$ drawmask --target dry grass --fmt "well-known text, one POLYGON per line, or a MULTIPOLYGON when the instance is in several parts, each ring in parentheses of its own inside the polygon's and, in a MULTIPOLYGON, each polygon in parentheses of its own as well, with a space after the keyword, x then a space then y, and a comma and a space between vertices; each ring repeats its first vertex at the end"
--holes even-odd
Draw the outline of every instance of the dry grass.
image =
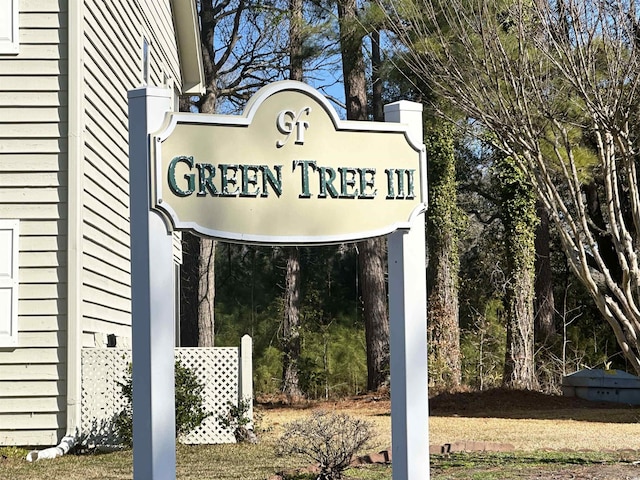
POLYGON ((446 395, 431 400, 433 413, 430 422, 430 440, 431 444, 451 443, 462 440, 510 443, 519 451, 533 451, 543 449, 562 449, 581 450, 588 449, 600 451, 627 449, 640 450, 639 423, 640 409, 612 403, 595 403, 573 398, 550 396, 532 392, 518 392, 495 390, 490 392, 446 395))
POLYGON ((321 410, 344 413, 366 419, 372 424, 375 436, 372 440, 371 449, 375 451, 390 448, 391 430, 390 403, 386 400, 381 401, 364 400, 360 401, 350 401, 337 403, 333 402, 322 402, 292 407, 287 406, 258 409, 263 416, 260 427, 266 431, 268 436, 275 439, 281 435, 286 424, 309 416, 315 411, 321 410))
MULTIPOLYGON (((624 455, 631 461, 640 459, 639 409, 596 405, 531 394, 526 395, 509 392, 491 392, 482 396, 461 394, 457 396, 431 399, 432 415, 430 419, 430 444, 454 443, 460 441, 481 441, 513 444, 520 452, 569 449, 602 451, 628 449, 637 450, 624 455)), ((275 456, 274 446, 286 423, 308 416, 315 410, 339 411, 366 419, 373 423, 377 433, 370 452, 390 448, 390 403, 386 398, 362 397, 350 401, 320 403, 298 406, 263 406, 256 409, 261 415, 262 442, 258 445, 179 446, 177 476, 179 480, 233 479, 264 480, 274 473, 288 468, 305 466, 305 460, 275 456)), ((59 459, 28 464, 24 459, 26 451, 2 449, 0 453, 0 479, 5 480, 128 480, 132 478, 132 456, 130 451, 96 455, 67 455, 59 459)), ((456 467, 443 469, 438 459, 432 479, 471 478, 471 470, 478 467, 460 466, 460 475, 451 476, 456 467)), ((350 471, 351 478, 383 480, 391 478, 390 469, 384 467, 371 470, 350 471)), ((498 469, 497 476, 472 478, 525 478, 515 474, 509 477, 501 476, 511 468, 503 463, 481 468, 485 471, 498 469)), ((625 478, 619 474, 608 477, 553 477, 558 478, 625 478)), ((518 464, 517 456, 510 462, 518 464)))
POLYGON ((543 449, 566 449, 581 450, 588 449, 601 451, 623 449, 640 450, 640 425, 633 423, 627 424, 570 420, 554 420, 487 418, 431 417, 430 422, 430 443, 435 444, 452 443, 464 440, 506 443, 513 444, 518 451, 533 451, 543 449))
MULTIPOLYGON (((601 451, 628 449, 640 451, 640 409, 624 407, 616 408, 615 404, 591 404, 580 401, 571 402, 560 398, 547 398, 539 394, 533 394, 525 400, 514 401, 506 407, 496 400, 494 410, 490 398, 478 402, 474 408, 456 409, 453 403, 442 409, 435 407, 430 418, 429 442, 436 445, 466 441, 478 441, 513 444, 517 451, 534 451, 544 449, 560 450, 565 449, 580 450, 587 449, 601 451), (575 403, 575 407, 567 408, 570 403, 575 403)), ((391 444, 391 427, 390 404, 388 400, 374 400, 371 396, 351 401, 336 403, 330 402, 313 404, 305 407, 280 407, 264 409, 264 426, 277 435, 285 423, 305 417, 315 409, 336 410, 353 415, 362 416, 374 424, 377 433, 373 449, 389 448, 391 444)), ((523 395, 510 392, 488 392, 487 397, 505 397, 523 395)))

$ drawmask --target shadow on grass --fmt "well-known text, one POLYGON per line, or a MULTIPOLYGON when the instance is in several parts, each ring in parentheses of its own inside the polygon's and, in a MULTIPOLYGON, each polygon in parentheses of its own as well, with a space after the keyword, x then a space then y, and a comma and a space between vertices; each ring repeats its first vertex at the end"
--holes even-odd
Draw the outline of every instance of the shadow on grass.
POLYGON ((473 392, 443 393, 436 395, 429 400, 429 407, 430 415, 441 417, 501 418, 512 419, 550 419, 613 423, 638 423, 640 419, 640 407, 610 402, 592 402, 575 397, 568 397, 521 390, 491 389, 484 391, 473 392))

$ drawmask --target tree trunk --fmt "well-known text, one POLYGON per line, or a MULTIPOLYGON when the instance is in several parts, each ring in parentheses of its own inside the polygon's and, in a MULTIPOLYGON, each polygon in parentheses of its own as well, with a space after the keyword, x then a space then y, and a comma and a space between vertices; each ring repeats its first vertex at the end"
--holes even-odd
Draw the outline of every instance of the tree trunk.
MULTIPOLYGON (((189 232, 183 232, 183 264, 181 268, 181 316, 180 333, 182 346, 189 346, 210 347, 214 346, 214 320, 215 274, 214 267, 216 242, 212 239, 197 236, 189 232)), ((202 2, 200 11, 201 31, 201 42, 205 75, 206 93, 197 101, 200 113, 215 113, 215 108, 218 92, 216 84, 217 74, 215 66, 213 48, 213 39, 216 22, 215 17, 215 11, 212 2, 202 2)))
MULTIPOLYGON (((301 350, 300 327, 300 287, 301 283, 300 260, 300 253, 298 247, 284 247, 286 262, 286 273, 284 297, 284 306, 281 343, 283 354, 283 372, 281 390, 291 401, 295 401, 303 396, 299 383, 299 370, 298 366, 301 350)), ((299 81, 303 80, 302 39, 301 30, 303 18, 302 13, 302 0, 289 0, 290 23, 289 32, 290 66, 289 79, 299 81)))
POLYGON ((181 310, 180 333, 180 345, 186 347, 214 347, 214 309, 215 287, 214 268, 213 264, 215 257, 215 241, 204 239, 189 232, 183 232, 182 246, 183 250, 183 263, 181 267, 181 310))
POLYGON ((180 338, 180 346, 187 347, 194 347, 198 345, 198 295, 197 291, 198 285, 198 265, 199 243, 197 237, 189 232, 183 232, 182 237, 182 253, 183 261, 180 267, 180 338))
MULTIPOLYGON (((180 346, 191 347, 214 347, 214 311, 215 281, 214 272, 215 244, 214 240, 200 237, 188 232, 182 232, 183 263, 180 270, 181 281, 180 327, 180 346)), ((191 103, 181 98, 180 111, 189 111, 191 103)))
POLYGON ((501 206, 505 235, 508 273, 505 300, 505 307, 507 339, 503 377, 503 385, 508 388, 521 389, 533 389, 537 387, 534 358, 534 316, 533 301, 534 297, 535 231, 537 220, 533 190, 524 173, 512 158, 508 157, 497 160, 497 168, 501 191, 501 206))
POLYGON ((303 48, 302 28, 304 19, 302 14, 303 6, 302 0, 289 0, 289 12, 290 16, 289 37, 289 47, 290 65, 289 80, 303 81, 303 48))
POLYGON ((461 363, 459 321, 458 282, 459 265, 458 246, 458 235, 460 214, 457 205, 454 150, 453 143, 453 128, 439 126, 429 130, 425 138, 428 159, 430 208, 427 213, 429 284, 428 300, 429 310, 428 332, 429 340, 429 378, 438 387, 445 390, 454 390, 461 385, 461 363))
MULTIPOLYGON (((359 243, 359 262, 367 355, 367 389, 373 391, 378 389, 387 382, 389 355, 389 328, 388 311, 386 303, 385 268, 386 238, 374 238, 359 243)), ((367 94, 364 57, 362 52, 364 32, 357 16, 357 5, 355 0, 339 0, 338 5, 338 13, 340 25, 340 40, 344 80, 347 120, 367 120, 367 94)))
POLYGON ((517 268, 511 271, 510 280, 510 285, 507 289, 505 314, 507 318, 507 345, 503 378, 503 386, 515 389, 535 389, 537 385, 535 374, 534 354, 533 295, 533 277, 531 269, 525 268, 517 268))
POLYGON ((388 383, 389 367, 389 325, 386 300, 385 269, 386 257, 386 237, 377 237, 360 242, 358 246, 359 250, 359 262, 365 331, 367 366, 367 390, 375 391, 388 383))
MULTIPOLYGON (((214 324, 215 274, 215 259, 216 243, 214 239, 197 236, 199 250, 198 271, 198 347, 214 347, 214 324)), ((203 42, 203 51, 205 67, 205 71, 208 72, 206 80, 208 88, 200 107, 200 113, 211 114, 215 113, 218 91, 216 86, 217 74, 212 65, 213 60, 210 56, 210 52, 213 47, 213 41, 212 37, 216 22, 212 19, 214 9, 209 2, 202 2, 202 14, 208 19, 203 23, 207 28, 202 34, 207 43, 203 42), (211 45, 210 49, 205 45, 211 45)))
POLYGON ((536 232, 535 241, 535 249, 536 253, 535 264, 535 298, 534 302, 535 322, 535 336, 537 341, 546 346, 552 340, 556 333, 555 316, 555 309, 552 272, 550 258, 550 249, 549 220, 548 215, 543 205, 539 201, 536 206, 539 222, 536 232))
POLYGON ((372 74, 372 99, 373 117, 374 121, 383 122, 384 120, 383 85, 380 74, 382 69, 382 59, 380 41, 380 34, 378 30, 374 30, 370 35, 371 39, 371 52, 372 74))
POLYGON ((198 276, 198 347, 214 347, 214 310, 215 288, 214 262, 215 260, 215 240, 198 237, 199 243, 199 248, 198 265, 199 269, 198 276))
POLYGON ((355 0, 338 0, 338 11, 340 30, 340 43, 345 93, 346 113, 348 120, 367 120, 367 95, 364 58, 362 48, 364 35, 357 17, 357 5, 355 0))
POLYGON ((298 248, 289 246, 286 250, 287 261, 284 300, 284 314, 282 330, 283 369, 282 386, 282 391, 290 400, 295 402, 303 396, 299 383, 299 369, 298 364, 301 351, 300 324, 300 261, 298 248))

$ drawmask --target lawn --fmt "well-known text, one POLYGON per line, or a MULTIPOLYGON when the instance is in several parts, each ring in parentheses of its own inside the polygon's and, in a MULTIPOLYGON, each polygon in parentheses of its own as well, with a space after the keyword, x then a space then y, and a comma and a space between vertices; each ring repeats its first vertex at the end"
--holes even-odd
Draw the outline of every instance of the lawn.
MULTIPOLYGON (((437 397, 431 400, 430 443, 438 445, 466 441, 505 443, 513 445, 514 451, 505 453, 466 452, 452 455, 431 455, 431 478, 435 480, 456 479, 530 479, 539 478, 570 479, 640 479, 640 429, 638 409, 614 405, 593 404, 539 394, 496 391, 482 394, 464 394, 437 397)), ((299 457, 282 457, 275 454, 275 446, 285 423, 310 415, 315 409, 334 410, 365 418, 373 424, 376 432, 367 454, 390 447, 390 407, 388 399, 369 396, 338 402, 316 403, 298 406, 264 405, 256 409, 260 414, 261 442, 255 445, 178 446, 177 478, 181 480, 231 479, 236 480, 265 480, 278 472, 309 466, 309 461, 299 457)), ((12 448, 0 449, 0 479, 5 480, 112 480, 132 479, 132 451, 70 455, 53 460, 28 463, 23 459, 28 451, 12 448)), ((350 469, 347 473, 350 479, 391 480, 391 467, 384 465, 350 469)), ((307 480, 313 476, 300 476, 299 480, 307 480)))

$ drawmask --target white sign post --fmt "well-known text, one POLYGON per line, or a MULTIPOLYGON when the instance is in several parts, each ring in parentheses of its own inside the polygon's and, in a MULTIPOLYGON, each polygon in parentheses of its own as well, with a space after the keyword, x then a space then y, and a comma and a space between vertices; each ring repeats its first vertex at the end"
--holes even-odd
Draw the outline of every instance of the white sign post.
POLYGON ((241 116, 170 113, 169 92, 148 87, 130 91, 130 165, 133 337, 134 479, 175 479, 174 385, 173 381, 174 311, 171 231, 188 229, 206 236, 242 243, 294 245, 333 244, 389 234, 389 280, 393 480, 423 480, 429 478, 426 320, 426 285, 424 215, 426 208, 426 161, 422 139, 422 105, 404 101, 385 106, 385 123, 341 121, 327 100, 310 86, 290 80, 269 85, 254 96, 241 116))
POLYGON ((175 467, 176 463, 175 442, 174 330, 175 314, 173 276, 172 237, 160 215, 150 208, 149 133, 159 128, 166 112, 171 108, 171 95, 168 90, 148 87, 129 92, 130 198, 132 305, 132 319, 133 409, 134 475, 137 480, 175 480, 175 467))
MULTIPOLYGON (((425 224, 424 213, 414 218, 410 230, 399 230, 389 235, 388 250, 391 398, 393 480, 429 479, 428 400, 428 389, 426 307, 426 275, 425 224)), ((410 102, 400 102, 385 106, 385 121, 408 125, 408 133, 416 143, 422 144, 423 135, 422 120, 422 105, 410 102)))

